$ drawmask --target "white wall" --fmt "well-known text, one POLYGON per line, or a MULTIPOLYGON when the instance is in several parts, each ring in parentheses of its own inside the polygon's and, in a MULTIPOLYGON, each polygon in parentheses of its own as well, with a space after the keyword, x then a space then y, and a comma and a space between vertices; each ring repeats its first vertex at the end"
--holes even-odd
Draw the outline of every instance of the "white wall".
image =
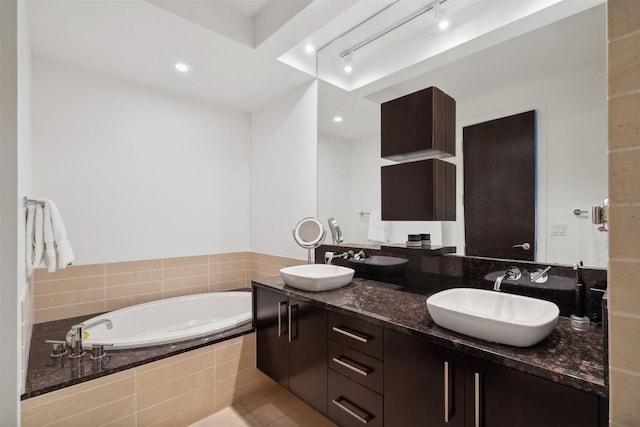
POLYGON ((317 208, 317 81, 305 85, 251 115, 251 251, 302 259, 307 259, 306 250, 296 245, 292 237, 292 230, 300 219, 310 216, 314 217, 318 214, 317 208))
MULTIPOLYGON (((24 210, 21 200, 22 192, 29 189, 28 170, 29 134, 29 50, 24 3, 9 0, 0 2, 0 284, 0 340, 3 344, 0 350, 0 421, 3 425, 20 425, 20 412, 19 397, 22 387, 21 375, 25 353, 22 340, 22 320, 29 320, 28 314, 22 312, 21 298, 28 296, 25 273, 24 244, 24 210)), ((26 326, 30 333, 30 323, 26 326)))
POLYGON ((328 218, 333 217, 338 221, 345 243, 350 242, 354 235, 353 229, 349 225, 350 220, 357 216, 350 206, 350 177, 351 173, 349 153, 350 148, 347 141, 319 133, 318 138, 318 218, 325 226, 327 230, 326 244, 332 243, 331 235, 328 225, 328 218))
POLYGON ((35 58, 33 64, 33 195, 51 197, 61 211, 78 264, 96 263, 248 250, 250 246, 249 225, 250 194, 249 164, 250 120, 249 115, 88 71, 35 58))

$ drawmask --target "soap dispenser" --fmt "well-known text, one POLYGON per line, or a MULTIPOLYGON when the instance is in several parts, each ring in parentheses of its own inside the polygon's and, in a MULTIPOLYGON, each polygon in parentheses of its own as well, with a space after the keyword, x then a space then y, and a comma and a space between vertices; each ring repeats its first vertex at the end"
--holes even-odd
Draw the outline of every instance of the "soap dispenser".
POLYGON ((576 272, 575 299, 575 307, 574 314, 570 316, 572 328, 578 330, 585 330, 589 328, 590 320, 586 312, 586 289, 582 274, 582 268, 583 264, 582 261, 578 261, 573 267, 576 272))

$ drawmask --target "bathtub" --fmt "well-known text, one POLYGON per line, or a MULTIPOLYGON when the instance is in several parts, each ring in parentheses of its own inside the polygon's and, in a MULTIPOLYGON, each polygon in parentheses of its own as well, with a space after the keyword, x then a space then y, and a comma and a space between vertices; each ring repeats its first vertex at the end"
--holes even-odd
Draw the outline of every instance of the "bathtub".
POLYGON ((251 322, 252 318, 252 292, 218 292, 192 295, 159 300, 115 310, 86 320, 85 325, 109 318, 113 325, 110 330, 104 323, 85 329, 84 349, 92 349, 94 345, 111 345, 108 349, 126 349, 152 346, 196 338, 220 332, 251 322))

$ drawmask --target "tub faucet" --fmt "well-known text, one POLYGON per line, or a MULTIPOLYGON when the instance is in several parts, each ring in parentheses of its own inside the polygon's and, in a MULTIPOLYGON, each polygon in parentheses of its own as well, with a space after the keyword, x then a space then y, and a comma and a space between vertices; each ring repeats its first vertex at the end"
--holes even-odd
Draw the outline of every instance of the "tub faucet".
POLYGON ((500 287, 503 280, 518 280, 521 276, 521 270, 516 267, 509 267, 503 274, 497 277, 494 283, 493 291, 500 291, 500 287))
POLYGON ((104 318, 105 319, 100 319, 93 322, 85 323, 85 322, 72 326, 67 335, 67 341, 73 350, 72 354, 68 357, 76 359, 82 358, 85 353, 83 347, 85 329, 96 326, 103 323, 106 324, 107 329, 111 329, 113 325, 111 320, 104 318))

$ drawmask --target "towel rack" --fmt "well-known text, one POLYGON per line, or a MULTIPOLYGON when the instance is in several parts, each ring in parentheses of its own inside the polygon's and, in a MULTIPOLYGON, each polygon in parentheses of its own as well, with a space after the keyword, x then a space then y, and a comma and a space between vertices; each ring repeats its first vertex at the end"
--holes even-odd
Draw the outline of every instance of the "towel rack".
POLYGON ((367 212, 361 211, 357 213, 359 214, 358 215, 361 217, 365 216, 366 215, 370 215, 370 212, 367 212))
POLYGON ((26 207, 29 205, 36 205, 45 206, 45 203, 46 202, 35 199, 30 199, 25 196, 24 198, 23 196, 23 206, 26 207))

